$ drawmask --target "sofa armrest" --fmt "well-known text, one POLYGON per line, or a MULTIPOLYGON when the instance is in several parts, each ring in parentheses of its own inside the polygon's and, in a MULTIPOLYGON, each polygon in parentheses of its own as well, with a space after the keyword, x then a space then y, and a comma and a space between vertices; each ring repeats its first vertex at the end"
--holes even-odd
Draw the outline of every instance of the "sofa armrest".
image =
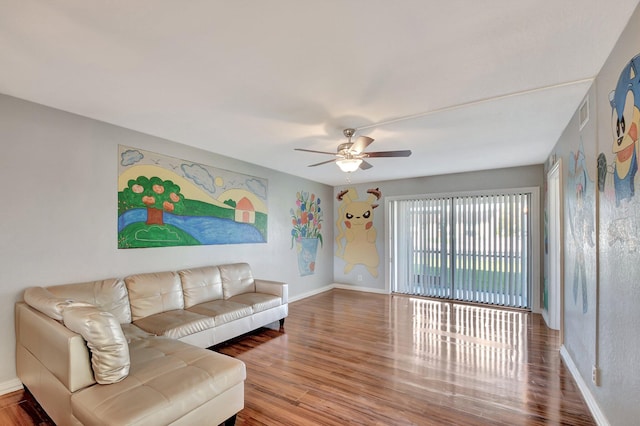
MULTIPOLYGON (((15 311, 16 343, 19 348, 23 348, 32 357, 59 380, 71 393, 80 389, 95 383, 91 366, 89 351, 86 343, 82 336, 70 330, 59 322, 46 316, 22 302, 17 302, 15 311)), ((20 368, 25 365, 18 350, 17 369, 18 376, 27 387, 37 385, 31 381, 39 381, 39 377, 32 377, 32 370, 20 368)))
POLYGON ((266 280, 260 279, 254 279, 255 284, 257 293, 261 293, 270 294, 278 296, 282 299, 283 304, 288 304, 288 284, 283 282, 266 280))

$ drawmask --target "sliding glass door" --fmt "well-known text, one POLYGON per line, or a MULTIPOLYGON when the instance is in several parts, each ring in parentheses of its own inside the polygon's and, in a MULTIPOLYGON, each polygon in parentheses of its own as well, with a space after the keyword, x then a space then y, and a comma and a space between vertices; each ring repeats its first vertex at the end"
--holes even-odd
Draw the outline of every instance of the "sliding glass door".
POLYGON ((450 236, 452 214, 451 201, 446 198, 434 198, 430 199, 412 199, 391 201, 391 206, 393 219, 392 234, 392 265, 391 270, 392 280, 392 291, 400 293, 447 298, 452 298, 452 240, 450 236))
POLYGON ((424 197, 407 199, 390 200, 391 236, 391 284, 393 292, 515 307, 530 308, 531 234, 530 214, 531 194, 524 192, 441 197, 424 197))

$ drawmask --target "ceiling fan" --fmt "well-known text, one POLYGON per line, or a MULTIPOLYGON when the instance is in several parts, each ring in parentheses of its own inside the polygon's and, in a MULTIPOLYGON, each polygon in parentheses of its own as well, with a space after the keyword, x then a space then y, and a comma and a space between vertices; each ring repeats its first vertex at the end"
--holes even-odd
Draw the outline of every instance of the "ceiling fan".
POLYGON ((411 150, 382 151, 374 152, 367 152, 363 151, 375 140, 366 136, 359 136, 354 143, 351 140, 356 130, 352 128, 346 128, 342 133, 348 138, 348 142, 342 143, 338 145, 336 153, 298 148, 293 150, 308 152, 335 155, 335 159, 325 161, 309 165, 308 167, 313 167, 328 163, 335 162, 343 172, 355 172, 359 169, 365 170, 374 167, 364 159, 366 158, 385 157, 407 157, 411 155, 411 150))

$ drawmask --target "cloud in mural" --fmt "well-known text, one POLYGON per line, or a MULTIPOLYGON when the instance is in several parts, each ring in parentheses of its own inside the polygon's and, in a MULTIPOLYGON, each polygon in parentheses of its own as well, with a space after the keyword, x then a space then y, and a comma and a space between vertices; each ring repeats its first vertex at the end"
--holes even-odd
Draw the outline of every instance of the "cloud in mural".
POLYGON ((266 199, 267 195, 267 189, 263 182, 257 179, 248 179, 246 182, 247 187, 256 195, 260 197, 261 198, 266 199))
POLYGON ((184 164, 181 167, 186 177, 190 179, 195 183, 203 188, 212 194, 216 192, 215 185, 215 178, 203 167, 197 164, 188 165, 184 164))
POLYGON ((144 155, 140 152, 136 150, 128 150, 121 153, 121 162, 122 166, 129 166, 134 164, 138 162, 144 158, 144 155))

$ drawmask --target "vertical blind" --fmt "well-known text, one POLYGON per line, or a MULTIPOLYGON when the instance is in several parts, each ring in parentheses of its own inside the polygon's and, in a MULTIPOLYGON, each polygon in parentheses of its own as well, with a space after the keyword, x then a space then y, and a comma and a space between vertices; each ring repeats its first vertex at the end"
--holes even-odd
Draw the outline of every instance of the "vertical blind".
POLYGON ((391 201, 392 232, 391 275, 392 288, 394 292, 507 306, 529 308, 530 258, 530 193, 497 194, 396 200, 391 201))

